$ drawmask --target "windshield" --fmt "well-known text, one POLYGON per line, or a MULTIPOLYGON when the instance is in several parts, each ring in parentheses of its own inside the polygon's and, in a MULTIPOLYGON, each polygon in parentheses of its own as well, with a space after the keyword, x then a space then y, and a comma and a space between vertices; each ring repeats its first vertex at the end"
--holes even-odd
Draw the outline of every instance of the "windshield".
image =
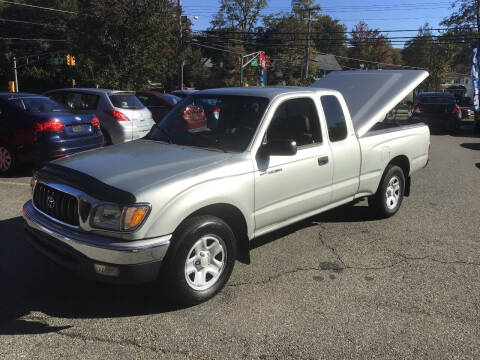
POLYGON ((117 93, 115 94, 111 94, 109 97, 114 107, 124 109, 140 109, 144 108, 144 106, 136 96, 132 94, 125 94, 117 93))
POLYGON ((61 105, 50 99, 46 97, 27 97, 25 98, 16 98, 10 99, 11 103, 21 110, 30 113, 39 113, 60 112, 69 111, 61 105))
POLYGON ((177 104, 157 126, 153 127, 147 138, 152 140, 169 142, 175 144, 214 149, 225 151, 241 152, 245 150, 252 139, 269 102, 268 98, 246 96, 230 95, 191 95, 177 104))

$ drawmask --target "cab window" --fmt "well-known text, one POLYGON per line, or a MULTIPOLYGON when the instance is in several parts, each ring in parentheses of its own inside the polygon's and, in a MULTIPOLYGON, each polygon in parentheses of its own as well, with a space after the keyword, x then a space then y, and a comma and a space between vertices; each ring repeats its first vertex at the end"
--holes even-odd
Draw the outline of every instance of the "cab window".
POLYGON ((321 143, 322 139, 317 112, 314 102, 311 98, 297 98, 284 101, 277 109, 270 123, 266 136, 266 141, 273 140, 294 140, 298 147, 310 145, 317 143, 321 143))

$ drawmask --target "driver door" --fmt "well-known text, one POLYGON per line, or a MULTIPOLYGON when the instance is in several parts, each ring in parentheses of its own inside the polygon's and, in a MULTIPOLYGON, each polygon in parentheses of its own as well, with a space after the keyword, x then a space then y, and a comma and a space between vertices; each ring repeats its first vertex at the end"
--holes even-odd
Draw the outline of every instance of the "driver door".
POLYGON ((311 97, 287 99, 277 107, 263 139, 264 144, 271 140, 294 140, 297 144, 297 154, 290 156, 274 156, 262 157, 259 150, 255 161, 255 210, 256 236, 313 214, 316 210, 328 205, 331 200, 331 190, 333 170, 331 150, 327 140, 323 138, 316 103, 311 97))

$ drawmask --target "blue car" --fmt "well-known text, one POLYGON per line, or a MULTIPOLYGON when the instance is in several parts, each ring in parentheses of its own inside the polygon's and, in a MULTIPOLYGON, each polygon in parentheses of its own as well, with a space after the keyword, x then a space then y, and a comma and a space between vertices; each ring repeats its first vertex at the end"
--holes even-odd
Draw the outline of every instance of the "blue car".
POLYGON ((91 114, 77 114, 65 108, 47 97, 34 94, 22 93, 0 93, 0 174, 10 173, 19 163, 32 163, 38 166, 51 160, 89 149, 101 147, 104 141, 98 118, 91 114))

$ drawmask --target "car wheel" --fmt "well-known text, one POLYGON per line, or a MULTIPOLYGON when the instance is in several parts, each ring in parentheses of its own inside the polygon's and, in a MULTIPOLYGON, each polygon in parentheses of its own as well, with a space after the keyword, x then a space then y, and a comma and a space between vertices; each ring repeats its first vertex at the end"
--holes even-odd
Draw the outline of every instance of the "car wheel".
POLYGON ((211 298, 223 288, 232 273, 236 257, 236 240, 231 228, 222 219, 212 216, 198 216, 186 220, 173 235, 172 243, 165 260, 160 279, 166 282, 168 287, 168 295, 177 303, 188 305, 198 304, 211 298))
POLYGON ((405 179, 404 174, 401 168, 395 165, 389 165, 385 171, 376 194, 368 198, 369 207, 380 217, 385 218, 393 216, 399 209, 403 200, 405 185, 405 179))
POLYGON ((110 136, 107 131, 103 128, 101 128, 102 133, 103 135, 104 141, 103 146, 105 146, 112 145, 112 141, 110 136))
POLYGON ((0 144, 0 174, 6 174, 11 173, 16 165, 16 159, 15 155, 9 148, 5 146, 0 144))

